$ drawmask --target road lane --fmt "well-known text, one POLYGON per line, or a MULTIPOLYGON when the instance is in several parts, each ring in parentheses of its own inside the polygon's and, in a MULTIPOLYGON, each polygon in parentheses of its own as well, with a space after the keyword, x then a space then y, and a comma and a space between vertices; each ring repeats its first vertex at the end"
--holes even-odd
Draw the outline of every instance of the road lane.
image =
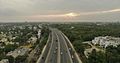
POLYGON ((60 48, 61 50, 60 45, 60 41, 57 34, 55 33, 57 37, 56 43, 57 42, 58 43, 58 47, 57 50, 58 48, 57 52, 58 50, 57 55, 57 63, 61 63, 61 59, 60 50, 61 52, 60 48))
POLYGON ((64 36, 62 32, 57 29, 51 29, 52 32, 50 33, 52 33, 50 37, 52 39, 48 41, 50 42, 46 45, 46 47, 42 57, 45 57, 41 59, 42 60, 38 59, 39 61, 36 63, 82 63, 76 60, 80 57, 76 57, 77 54, 74 54, 74 50, 72 50, 73 48, 73 46, 71 47, 68 41, 68 38, 67 40, 65 34, 64 36), (71 58, 74 57, 76 58, 71 58))
POLYGON ((43 49, 41 54, 36 63, 44 63, 47 56, 48 52, 50 48, 52 37, 53 33, 52 31, 49 35, 47 42, 43 49))
POLYGON ((68 46, 71 50, 70 49, 70 53, 73 58, 72 57, 73 63, 82 63, 82 62, 74 48, 72 44, 65 34, 64 34, 60 31, 62 35, 65 39, 67 44, 68 44, 68 46))
POLYGON ((61 58, 61 63, 73 63, 72 60, 70 53, 68 49, 68 47, 64 38, 58 29, 57 31, 56 29, 57 34, 59 37, 61 49, 61 55, 62 53, 61 58))
POLYGON ((54 29, 51 31, 53 32, 51 45, 50 49, 46 58, 45 63, 57 63, 57 53, 56 55, 57 52, 55 48, 57 47, 57 41, 56 43, 57 38, 55 34, 54 29))

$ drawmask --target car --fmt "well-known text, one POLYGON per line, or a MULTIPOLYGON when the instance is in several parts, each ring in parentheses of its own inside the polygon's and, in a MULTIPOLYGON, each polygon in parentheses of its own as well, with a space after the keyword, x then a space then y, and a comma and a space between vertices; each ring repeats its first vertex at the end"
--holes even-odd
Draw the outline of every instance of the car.
POLYGON ((72 57, 71 55, 72 59, 74 58, 73 54, 72 57))
POLYGON ((69 50, 72 50, 70 47, 69 50))
POLYGON ((56 52, 57 51, 54 51, 54 55, 56 52))
POLYGON ((56 41, 57 42, 58 42, 57 38, 56 41))
POLYGON ((64 52, 59 53, 62 55, 63 53, 64 52))
POLYGON ((58 48, 59 47, 54 48, 57 50, 58 48))
POLYGON ((44 57, 41 58, 44 59, 44 57))

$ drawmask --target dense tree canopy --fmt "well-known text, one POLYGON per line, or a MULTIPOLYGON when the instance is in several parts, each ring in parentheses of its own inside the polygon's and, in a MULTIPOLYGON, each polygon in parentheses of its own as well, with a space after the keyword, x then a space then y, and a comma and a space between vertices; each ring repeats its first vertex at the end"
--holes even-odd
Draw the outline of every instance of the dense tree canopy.
POLYGON ((106 48, 106 52, 105 53, 101 52, 97 52, 94 50, 93 50, 88 59, 84 58, 83 54, 84 52, 84 50, 86 46, 83 46, 82 42, 86 41, 90 41, 94 39, 95 37, 102 36, 107 36, 120 37, 120 23, 71 23, 67 24, 61 24, 51 25, 52 27, 56 27, 64 32, 73 44, 77 52, 81 54, 82 55, 81 58, 86 60, 82 60, 85 62, 83 63, 86 63, 87 60, 87 63, 120 63, 120 46, 116 47, 114 47, 110 46, 106 48))

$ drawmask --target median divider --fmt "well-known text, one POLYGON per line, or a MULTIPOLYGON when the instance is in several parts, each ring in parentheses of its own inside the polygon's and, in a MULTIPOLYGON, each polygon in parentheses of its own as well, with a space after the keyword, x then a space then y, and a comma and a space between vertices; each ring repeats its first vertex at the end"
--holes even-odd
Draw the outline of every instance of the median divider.
POLYGON ((60 42, 57 34, 55 33, 57 37, 58 43, 58 50, 57 59, 57 63, 61 63, 61 59, 60 50, 60 42))
POLYGON ((48 63, 49 61, 49 57, 51 53, 51 51, 53 44, 53 31, 52 33, 52 40, 49 51, 48 50, 48 54, 46 58, 45 63, 48 63))

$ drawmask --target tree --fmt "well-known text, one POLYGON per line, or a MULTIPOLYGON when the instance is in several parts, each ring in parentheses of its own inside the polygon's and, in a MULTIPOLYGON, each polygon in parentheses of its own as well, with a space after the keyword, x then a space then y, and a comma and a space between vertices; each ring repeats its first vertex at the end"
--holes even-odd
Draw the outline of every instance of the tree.
POLYGON ((24 63, 27 57, 27 55, 23 55, 25 56, 19 56, 15 58, 15 63, 24 63))
POLYGON ((12 51, 17 48, 17 45, 16 44, 14 45, 9 44, 5 46, 4 50, 6 53, 12 51))
POLYGON ((104 53, 102 52, 96 52, 96 50, 94 48, 92 52, 89 56, 88 59, 88 63, 106 63, 106 58, 104 53))
POLYGON ((118 47, 108 46, 106 49, 106 58, 108 63, 120 63, 120 48, 119 50, 120 46, 119 44, 118 47))
POLYGON ((14 58, 11 56, 6 56, 6 59, 10 60, 9 61, 9 63, 13 63, 14 62, 14 58))

